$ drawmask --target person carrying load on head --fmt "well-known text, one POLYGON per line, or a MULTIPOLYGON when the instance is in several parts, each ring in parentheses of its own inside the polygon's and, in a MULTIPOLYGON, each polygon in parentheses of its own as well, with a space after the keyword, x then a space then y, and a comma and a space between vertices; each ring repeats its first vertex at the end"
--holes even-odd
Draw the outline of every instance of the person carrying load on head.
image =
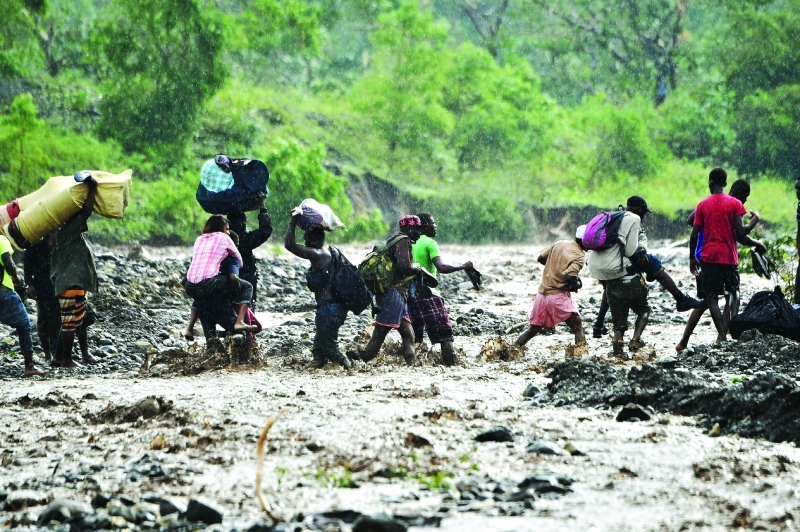
POLYGON ((415 359, 414 346, 415 337, 410 318, 407 303, 411 281, 424 271, 420 266, 412 261, 411 247, 418 239, 421 234, 422 225, 418 216, 405 214, 399 221, 399 232, 390 238, 385 245, 376 248, 361 264, 359 268, 368 284, 373 282, 378 278, 367 273, 373 264, 381 266, 389 276, 386 280, 386 286, 382 283, 373 290, 379 310, 375 318, 375 326, 372 336, 364 349, 360 351, 359 356, 363 361, 368 362, 376 357, 386 337, 391 330, 397 329, 401 337, 403 354, 407 364, 412 365, 415 359))
POLYGON ((219 154, 205 162, 200 171, 200 181, 196 194, 196 199, 205 212, 214 214, 237 213, 259 209, 264 197, 268 196, 269 170, 263 162, 255 159, 232 158, 223 154, 219 154))
POLYGON ((529 319, 530 327, 517 338, 516 345, 523 346, 545 328, 552 329, 561 323, 566 323, 574 333, 576 347, 587 347, 581 316, 571 297, 571 292, 576 292, 583 286, 578 276, 585 263, 585 250, 582 239, 587 226, 583 225, 577 228, 574 239, 570 240, 558 241, 540 253, 537 261, 544 266, 541 283, 529 319))
POLYGON ((11 257, 13 253, 13 248, 9 240, 4 236, 0 234, 0 322, 15 329, 19 337, 20 350, 22 351, 24 362, 24 376, 42 376, 47 374, 35 366, 33 360, 33 344, 31 334, 31 327, 29 317, 19 294, 25 294, 24 284, 19 278, 15 264, 11 257))
MULTIPOLYGON (((233 256, 238 266, 242 265, 242 258, 229 234, 229 223, 222 215, 212 215, 204 226, 202 235, 195 241, 191 263, 184 284, 187 295, 195 299, 211 299, 216 301, 222 306, 228 307, 231 301, 237 307, 236 316, 231 319, 231 323, 219 323, 229 332, 247 332, 256 331, 258 327, 244 322, 252 296, 252 285, 234 275, 220 273, 220 269, 226 257, 233 256)), ((204 318, 202 311, 196 306, 201 322, 204 318)))
MULTIPOLYGON (((83 234, 88 230, 87 220, 93 213, 98 183, 88 172, 81 181, 88 187, 88 193, 81 211, 57 229, 55 245, 50 253, 50 277, 59 305, 61 317, 61 329, 57 351, 50 365, 68 368, 81 367, 71 358, 76 333, 80 334, 87 315, 87 293, 97 293, 97 276, 93 255, 86 242, 83 234)), ((88 344, 84 347, 84 342, 80 339, 83 363, 90 364, 98 362, 88 352, 88 344)))
MULTIPOLYGON (((408 299, 408 307, 416 342, 423 342, 423 331, 427 331, 428 336, 432 344, 441 343, 442 360, 445 365, 453 365, 455 361, 455 355, 453 347, 453 329, 444 300, 436 289, 415 281, 408 299)), ((474 269, 471 261, 458 266, 453 266, 443 263, 437 242, 434 238, 438 232, 435 220, 431 214, 423 212, 417 214, 422 224, 421 229, 422 233, 416 242, 412 244, 412 252, 413 262, 417 263, 434 277, 439 273, 445 274, 474 269)))
POLYGON ((316 304, 315 322, 316 330, 312 350, 316 368, 323 368, 327 362, 337 363, 347 369, 351 369, 351 363, 338 347, 338 335, 340 327, 344 324, 349 309, 337 299, 332 283, 338 265, 333 256, 339 251, 325 244, 325 230, 319 224, 304 231, 304 246, 296 242, 296 228, 300 222, 301 213, 291 215, 284 241, 284 248, 296 256, 310 261, 310 267, 306 275, 308 289, 314 293, 316 304))
POLYGON ((266 242, 270 237, 273 231, 271 218, 263 203, 266 196, 263 191, 256 192, 260 202, 258 218, 258 228, 252 231, 247 231, 247 218, 244 212, 229 213, 228 218, 230 225, 230 231, 238 236, 238 242, 237 247, 242 257, 243 264, 239 270, 238 276, 252 285, 253 289, 253 298, 250 304, 250 308, 255 309, 258 295, 258 284, 259 274, 256 264, 254 250, 266 242))

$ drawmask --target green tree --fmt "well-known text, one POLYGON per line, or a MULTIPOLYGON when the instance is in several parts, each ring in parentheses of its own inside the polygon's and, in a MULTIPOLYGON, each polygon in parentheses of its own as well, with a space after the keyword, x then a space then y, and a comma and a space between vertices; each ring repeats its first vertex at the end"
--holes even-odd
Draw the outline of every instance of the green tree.
POLYGON ((17 198, 37 187, 45 176, 48 165, 48 158, 39 144, 33 140, 37 133, 45 128, 43 120, 37 119, 37 110, 31 95, 26 93, 16 97, 10 106, 8 115, 0 117, 0 182, 2 186, 17 198))
POLYGON ((102 13, 92 37, 93 62, 99 69, 103 99, 100 105, 101 117, 97 128, 101 138, 115 138, 126 150, 182 157, 186 144, 195 132, 198 113, 204 103, 221 85, 225 77, 225 70, 220 57, 223 47, 223 32, 212 11, 201 9, 197 0, 116 0, 102 13))
POLYGON ((739 108, 734 125, 737 135, 736 143, 733 152, 733 160, 738 170, 744 174, 773 173, 777 175, 794 179, 800 174, 800 153, 797 148, 800 144, 800 84, 781 86, 771 91, 759 91, 744 98, 739 108))
POLYGON ((726 30, 720 32, 723 36, 709 52, 719 58, 729 87, 740 100, 759 89, 770 90, 784 84, 800 84, 800 72, 797 67, 798 50, 800 50, 800 14, 796 2, 789 2, 783 9, 758 10, 751 6, 738 13, 733 14, 726 30))
POLYGON ((416 0, 404 2, 397 10, 379 16, 379 27, 373 34, 371 39, 376 49, 376 54, 369 72, 356 86, 351 95, 355 108, 368 118, 393 152, 400 147, 431 153, 437 141, 448 134, 452 127, 452 116, 443 105, 442 87, 444 83, 443 53, 447 32, 445 25, 434 20, 429 9, 420 9, 416 0))
POLYGON ((38 65, 40 61, 40 56, 37 52, 34 18, 46 12, 48 5, 47 0, 3 0, 0 4, 0 78, 18 77, 30 74, 38 65))
POLYGON ((549 129, 552 122, 550 111, 553 106, 552 101, 541 93, 540 81, 526 61, 518 60, 502 67, 498 65, 488 51, 465 42, 453 55, 447 74, 448 82, 443 89, 445 107, 455 115, 455 124, 451 143, 457 154, 458 161, 468 166, 477 167, 491 164, 502 165, 504 160, 509 157, 532 158, 548 147, 549 129))
POLYGON ((648 95, 659 105, 666 97, 668 87, 677 88, 682 43, 686 36, 688 0, 623 0, 619 2, 609 2, 605 0, 525 0, 526 22, 533 26, 533 45, 539 53, 544 52, 556 76, 567 77, 566 82, 582 81, 585 85, 584 93, 608 92, 616 98, 637 94, 648 95))

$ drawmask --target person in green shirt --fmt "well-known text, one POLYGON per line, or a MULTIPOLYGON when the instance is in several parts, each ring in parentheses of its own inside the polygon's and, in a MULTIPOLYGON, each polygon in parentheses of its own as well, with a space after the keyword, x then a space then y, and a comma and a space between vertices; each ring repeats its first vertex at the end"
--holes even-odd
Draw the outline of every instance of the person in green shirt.
MULTIPOLYGON (((441 344, 442 357, 445 365, 452 365, 456 362, 453 347, 453 331, 449 316, 442 297, 433 289, 416 282, 408 300, 409 312, 417 343, 422 341, 423 331, 427 331, 428 336, 432 344, 441 344)), ((438 232, 435 220, 431 214, 423 212, 417 214, 422 224, 422 234, 412 246, 412 255, 413 261, 421 266, 435 277, 439 273, 447 274, 459 271, 469 270, 473 268, 472 262, 467 262, 459 266, 446 265, 442 260, 438 245, 434 238, 438 232)))

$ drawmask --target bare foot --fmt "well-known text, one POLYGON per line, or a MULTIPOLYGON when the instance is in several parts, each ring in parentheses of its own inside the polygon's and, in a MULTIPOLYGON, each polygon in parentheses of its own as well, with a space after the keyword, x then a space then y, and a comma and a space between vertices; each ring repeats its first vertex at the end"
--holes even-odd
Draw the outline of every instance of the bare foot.
POLYGON ((61 361, 60 367, 67 368, 82 368, 83 366, 74 361, 71 357, 66 361, 61 361))
POLYGON ((87 353, 86 355, 82 356, 82 362, 85 364, 95 364, 99 363, 99 360, 87 353))
POLYGON ((184 338, 188 341, 194 341, 194 331, 189 329, 186 329, 182 334, 184 338))
POLYGON ((26 366, 24 372, 24 377, 39 376, 44 376, 48 373, 39 369, 35 365, 31 364, 26 366))

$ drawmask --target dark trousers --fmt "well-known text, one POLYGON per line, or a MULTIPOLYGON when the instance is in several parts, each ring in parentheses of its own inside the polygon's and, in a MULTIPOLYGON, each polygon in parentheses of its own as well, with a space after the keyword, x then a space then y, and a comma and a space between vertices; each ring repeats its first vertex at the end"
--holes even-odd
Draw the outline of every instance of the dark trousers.
POLYGON ((18 333, 20 345, 20 349, 22 353, 31 353, 33 349, 30 320, 23 304, 16 292, 4 286, 0 286, 0 322, 15 329, 18 333))
POLYGON ((328 300, 321 303, 317 309, 315 319, 316 331, 312 351, 316 364, 321 367, 327 362, 341 363, 346 359, 338 347, 338 335, 340 327, 344 324, 348 311, 346 307, 334 300, 328 300))
POLYGON ((644 280, 640 275, 632 279, 626 280, 610 280, 606 282, 606 294, 612 317, 614 331, 626 331, 628 327, 628 319, 629 311, 632 310, 638 315, 650 310, 647 302, 648 288, 644 280))

